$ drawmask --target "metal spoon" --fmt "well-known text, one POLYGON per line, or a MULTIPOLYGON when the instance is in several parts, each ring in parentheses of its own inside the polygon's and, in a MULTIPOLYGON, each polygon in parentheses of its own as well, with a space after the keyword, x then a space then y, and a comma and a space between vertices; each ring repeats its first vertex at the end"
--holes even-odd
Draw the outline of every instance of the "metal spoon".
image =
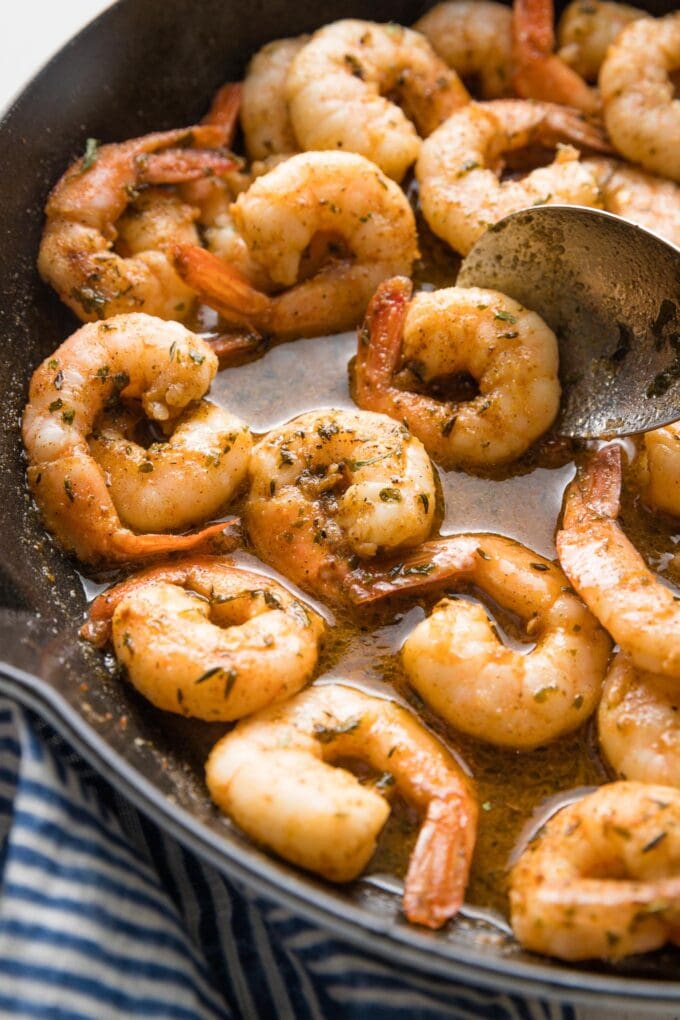
POLYGON ((680 250, 653 234, 614 215, 590 208, 557 205, 536 207, 510 215, 486 232, 464 260, 457 285, 486 287, 506 293, 543 317, 558 337, 563 395, 558 431, 563 435, 582 438, 607 438, 646 431, 680 419, 680 250))

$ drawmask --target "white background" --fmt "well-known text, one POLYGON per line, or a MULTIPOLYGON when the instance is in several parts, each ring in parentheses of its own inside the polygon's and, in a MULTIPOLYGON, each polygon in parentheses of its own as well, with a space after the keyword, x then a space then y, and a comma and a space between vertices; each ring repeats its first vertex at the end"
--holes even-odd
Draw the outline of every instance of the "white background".
MULTIPOLYGON (((4 11, 0 20, 0 110, 4 109, 21 88, 33 75, 76 32, 111 4, 111 0, 10 0, 3 0, 4 11)), ((580 1007, 577 1012, 578 1020, 639 1020, 641 1013, 631 1014, 619 1010, 614 1013, 580 1007)))

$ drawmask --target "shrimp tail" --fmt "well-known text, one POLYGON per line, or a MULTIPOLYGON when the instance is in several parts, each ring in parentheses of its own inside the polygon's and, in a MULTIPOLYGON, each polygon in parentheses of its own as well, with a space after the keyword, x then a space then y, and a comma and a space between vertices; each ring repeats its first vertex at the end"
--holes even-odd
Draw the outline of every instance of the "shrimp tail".
POLYGON ((585 521, 592 513, 615 521, 619 514, 622 479, 622 467, 621 448, 617 445, 610 445, 599 450, 591 456, 579 473, 576 485, 570 487, 565 506, 563 529, 568 529, 577 521, 585 521))
POLYGON ((466 807, 469 797, 434 799, 430 802, 408 867, 403 903, 405 915, 410 922, 437 929, 456 914, 462 905, 468 880, 476 829, 476 818, 472 818, 466 807))
POLYGON ((554 13, 552 0, 513 0, 513 51, 515 70, 513 77, 513 85, 518 95, 524 98, 557 103, 577 108, 587 115, 597 114, 600 110, 600 101, 597 91, 589 87, 582 78, 555 54, 555 36, 553 26, 554 13))
POLYGON ((271 308, 271 299, 265 294, 255 289, 239 271, 207 250, 191 244, 177 244, 172 247, 169 253, 178 274, 201 298, 204 302, 217 311, 229 322, 235 325, 250 327, 266 326, 271 308))
POLYGON ((223 333, 205 340, 219 359, 221 368, 233 367, 262 356, 269 349, 269 342, 268 338, 255 331, 250 331, 246 333, 223 333))
POLYGON ((168 149, 163 151, 139 156, 136 161, 137 170, 136 177, 138 185, 169 185, 180 184, 215 176, 223 176, 240 167, 242 162, 230 154, 202 149, 168 149))
POLYGON ((465 535, 446 538, 424 543, 411 553, 400 558, 393 557, 378 564, 359 567, 346 575, 343 585, 352 602, 359 605, 369 603, 407 591, 427 590, 447 581, 463 578, 472 568, 475 562, 476 546, 474 536, 465 535))
POLYGON ((356 367, 358 388, 371 390, 380 389, 390 382, 398 367, 401 356, 403 330, 409 303, 413 290, 413 284, 408 277, 396 276, 381 283, 370 301, 364 322, 358 333, 359 342, 356 367))
POLYGON ((241 82, 228 82, 219 89, 214 97, 208 112, 202 120, 202 124, 220 126, 224 133, 224 139, 222 143, 226 148, 232 145, 237 129, 242 100, 243 87, 241 82))
POLYGON ((168 534, 135 534, 125 529, 121 528, 111 536, 109 544, 109 558, 131 560, 166 555, 171 553, 192 551, 202 547, 217 535, 223 535, 227 548, 233 548, 238 540, 236 527, 241 521, 235 517, 208 526, 193 533, 184 535, 168 534))

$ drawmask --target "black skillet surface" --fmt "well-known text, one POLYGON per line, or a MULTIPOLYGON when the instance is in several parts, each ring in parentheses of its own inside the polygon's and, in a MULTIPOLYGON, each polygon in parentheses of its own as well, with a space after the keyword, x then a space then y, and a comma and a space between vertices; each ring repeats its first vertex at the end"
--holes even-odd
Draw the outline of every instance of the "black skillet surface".
MULTIPOLYGON (((522 952, 499 932, 479 930, 471 919, 462 918, 442 933, 427 933, 403 922, 397 896, 360 883, 337 890, 259 852, 226 823, 209 804, 202 782, 202 763, 215 731, 155 712, 104 668, 100 655, 75 638, 86 606, 75 568, 47 538, 25 488, 19 422, 31 370, 77 326, 75 320, 37 276, 35 265, 46 193, 89 136, 111 141, 194 122, 204 111, 208 97, 222 81, 240 79, 248 56, 269 39, 308 31, 324 23, 347 15, 411 23, 424 7, 409 0, 374 0, 358 5, 346 0, 327 0, 313 5, 303 0, 252 0, 245 16, 234 0, 121 0, 67 45, 17 99, 0 125, 0 263, 3 285, 0 298, 1 378, 0 478, 4 479, 0 515, 0 610, 1 690, 38 711, 124 794, 192 849, 236 880, 259 890, 365 949, 411 969, 521 993, 608 1005, 671 1010, 680 1008, 680 972, 677 953, 636 961, 619 970, 566 967, 522 952)), ((660 0, 646 5, 657 14, 676 7, 660 0)))

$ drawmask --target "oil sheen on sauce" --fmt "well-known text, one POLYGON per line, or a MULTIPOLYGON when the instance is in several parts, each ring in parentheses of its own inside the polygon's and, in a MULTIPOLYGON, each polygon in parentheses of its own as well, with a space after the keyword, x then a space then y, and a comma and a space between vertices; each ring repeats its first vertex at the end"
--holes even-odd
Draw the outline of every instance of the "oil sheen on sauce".
MULTIPOLYGON (((439 735, 474 778, 480 805, 480 824, 467 903, 490 919, 507 917, 507 869, 529 838, 552 812, 585 790, 613 778, 598 753, 593 719, 573 733, 528 753, 497 748, 459 733, 442 723, 411 690, 400 664, 399 649, 408 633, 447 589, 440 589, 435 596, 414 596, 357 612, 333 610, 316 683, 342 682, 385 697, 394 698, 409 706, 433 732, 439 735)), ((555 558, 554 537, 565 488, 574 474, 579 454, 575 447, 547 439, 511 467, 483 474, 439 470, 444 507, 440 533, 492 532, 511 537, 550 559, 555 558)), ((306 411, 324 408, 353 408, 348 381, 348 364, 357 347, 354 333, 276 345, 257 361, 218 373, 209 397, 240 416, 258 436, 306 411)), ((678 536, 642 508, 635 479, 630 480, 623 500, 622 519, 625 529, 652 567, 666 574, 678 536)), ((397 803, 385 830, 367 876, 403 876, 418 824, 405 805, 397 803)), ((458 263, 419 222, 419 237, 424 256, 415 274, 416 285, 425 290, 454 284, 458 263)), ((515 619, 491 606, 503 638, 515 647, 527 644, 515 619)))

